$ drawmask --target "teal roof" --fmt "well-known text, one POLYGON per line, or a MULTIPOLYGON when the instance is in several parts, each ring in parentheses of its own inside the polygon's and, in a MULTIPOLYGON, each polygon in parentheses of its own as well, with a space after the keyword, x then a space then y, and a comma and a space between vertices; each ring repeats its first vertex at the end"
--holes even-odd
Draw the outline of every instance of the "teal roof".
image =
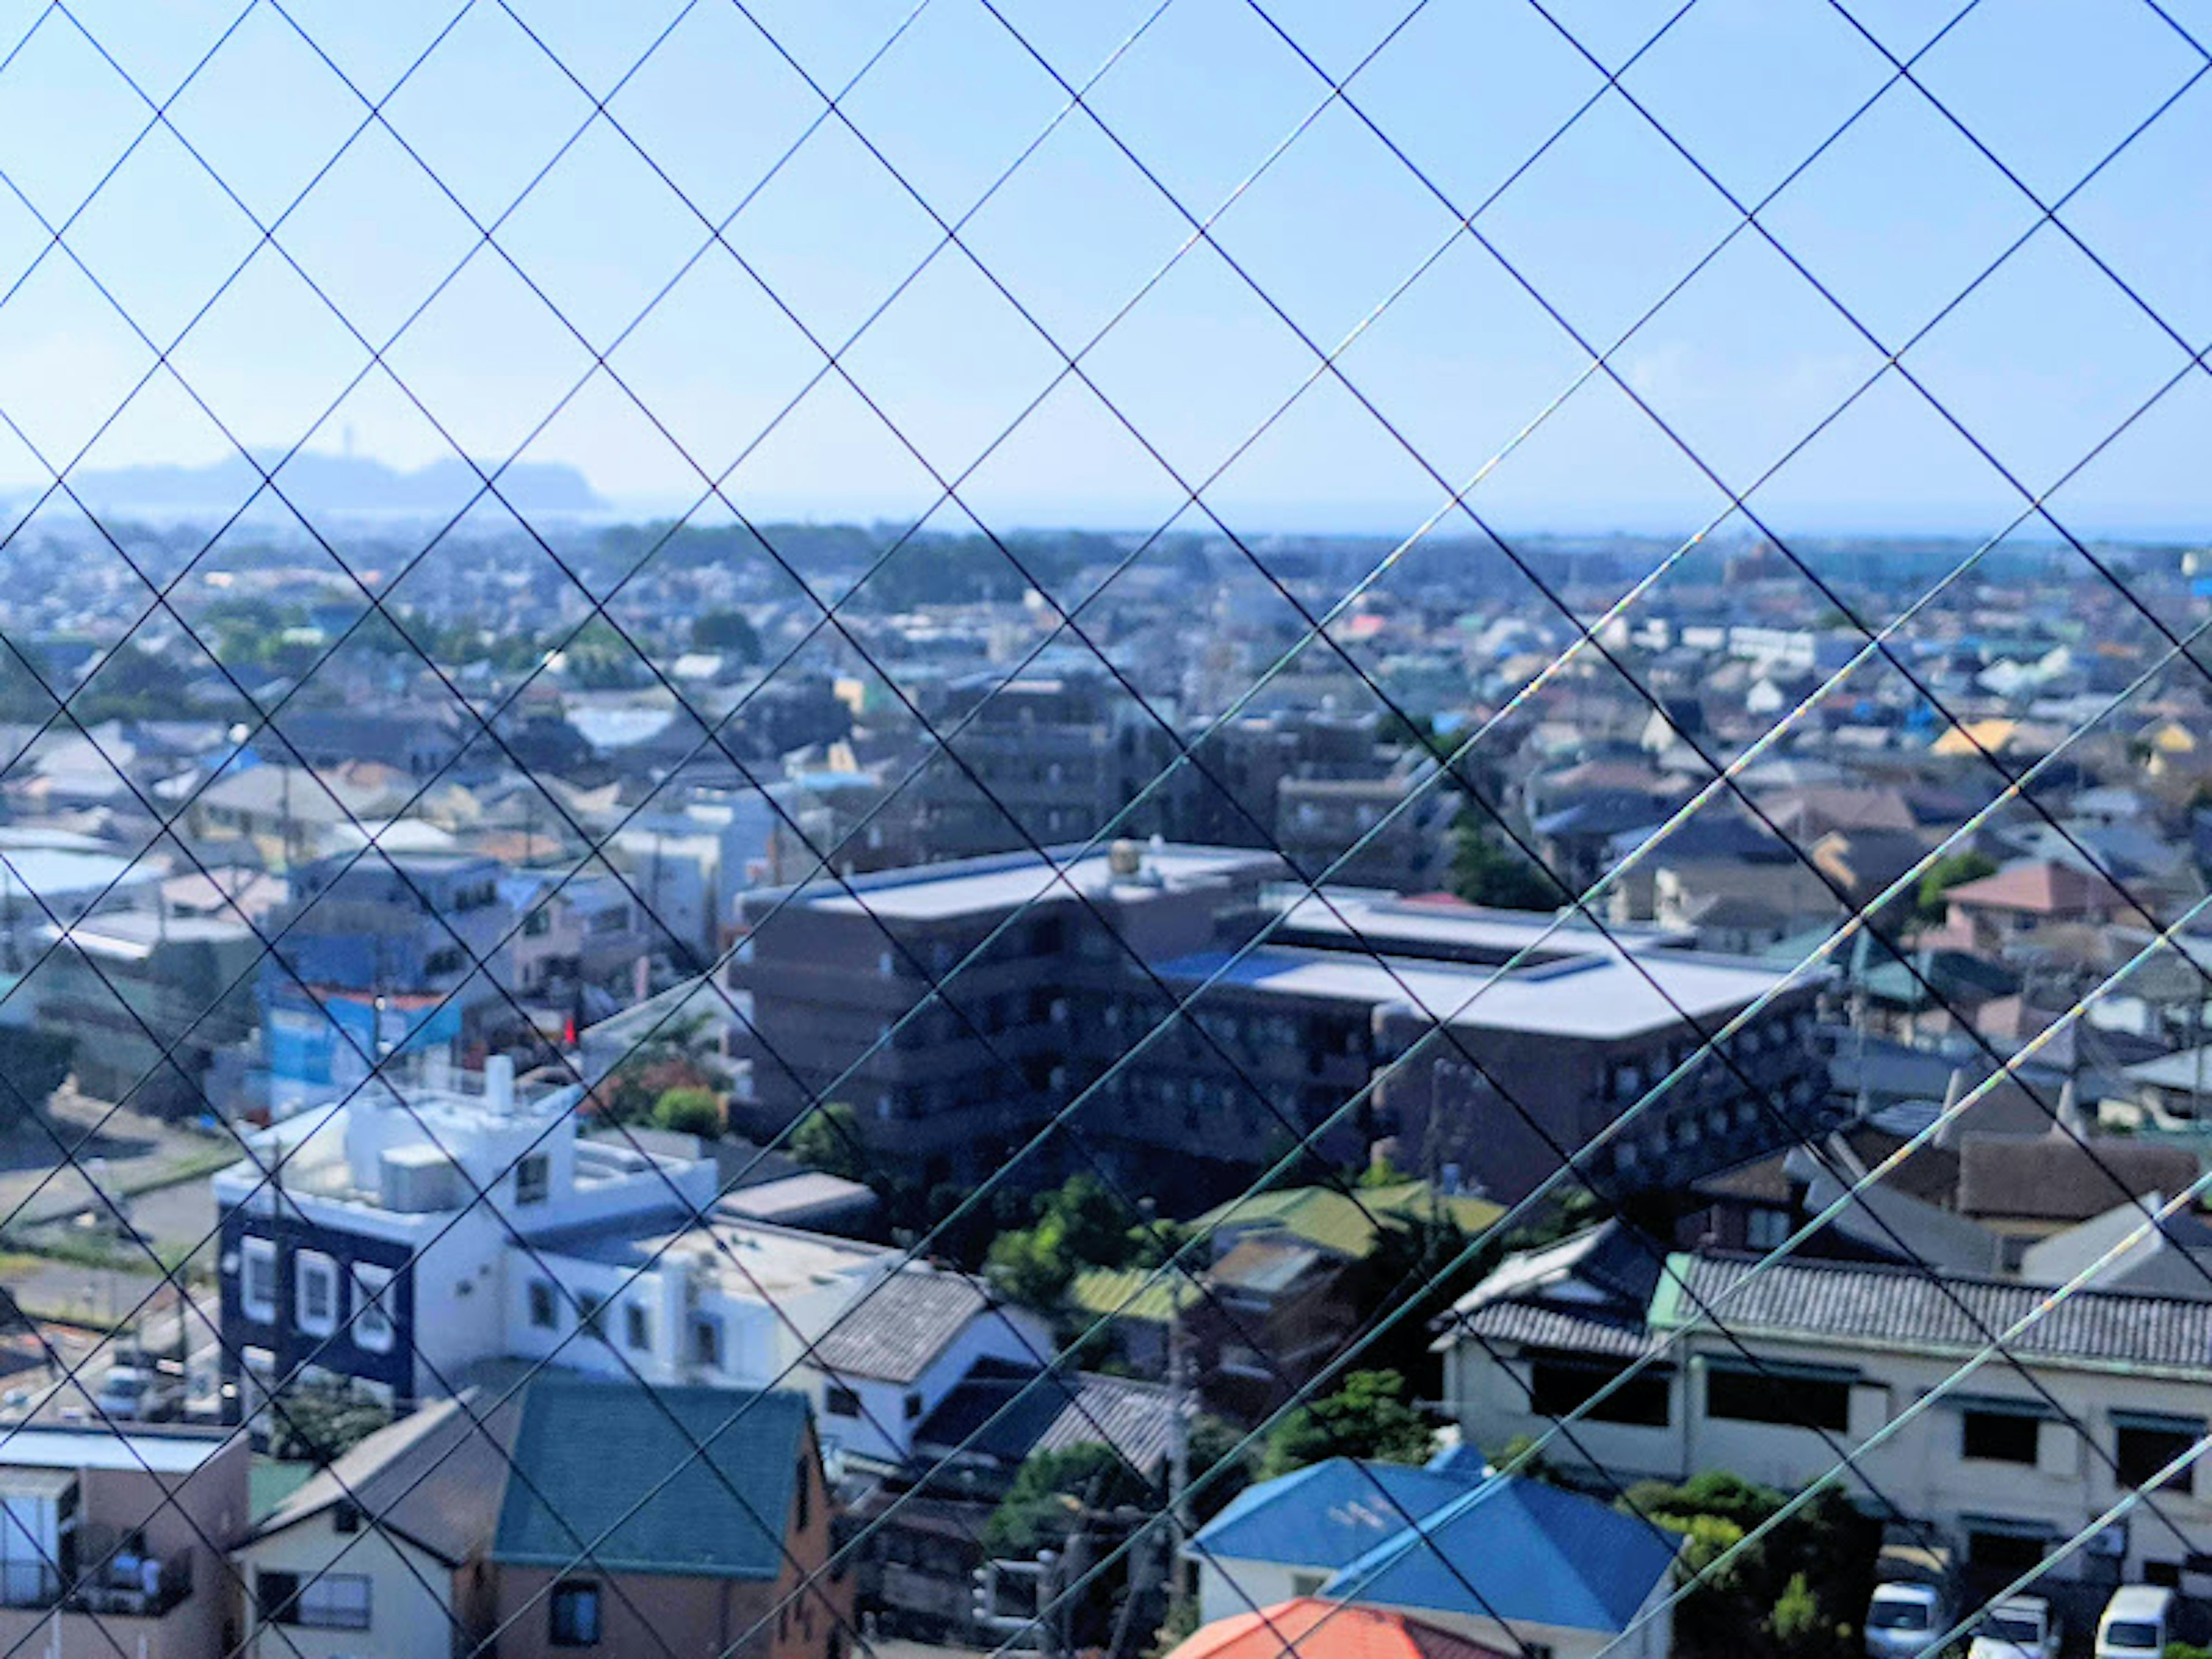
POLYGON ((677 1387, 648 1389, 638 1384, 548 1376, 539 1376, 527 1390, 492 1553, 500 1564, 567 1569, 591 1549, 584 1570, 745 1579, 773 1579, 781 1570, 799 1460, 808 1454, 806 1401, 796 1393, 677 1387))

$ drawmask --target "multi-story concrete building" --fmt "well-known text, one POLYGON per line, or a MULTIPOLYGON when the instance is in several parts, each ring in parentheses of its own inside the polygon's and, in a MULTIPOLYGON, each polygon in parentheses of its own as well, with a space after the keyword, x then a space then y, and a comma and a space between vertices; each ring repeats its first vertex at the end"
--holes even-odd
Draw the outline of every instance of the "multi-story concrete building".
MULTIPOLYGON (((1062 674, 1038 671, 1010 681, 991 672, 963 677, 930 694, 923 708, 935 730, 946 735, 946 753, 938 756, 908 789, 906 832, 913 846, 932 858, 963 858, 1097 835, 1165 767, 1174 752, 1170 732, 1094 666, 1062 674)), ((1126 826, 1131 833, 1146 833, 1167 823, 1164 800, 1152 800, 1126 826)))
POLYGON ((365 1075, 370 1062, 387 1052, 440 1043, 468 1046, 491 1030, 520 1020, 514 1009, 513 910, 499 888, 505 867, 495 860, 458 853, 392 854, 379 850, 325 858, 296 872, 291 903, 271 918, 266 932, 276 940, 258 975, 264 1052, 275 1106, 296 1106, 365 1075))
POLYGON ((527 1097, 496 1064, 479 1093, 449 1075, 427 1085, 371 1088, 335 1108, 309 1109, 255 1136, 252 1158, 214 1177, 221 1231, 222 1364, 250 1412, 262 1393, 310 1376, 346 1379, 396 1403, 437 1398, 464 1386, 483 1362, 514 1358, 653 1387, 798 1388, 814 1399, 830 1437, 851 1455, 896 1462, 921 1419, 980 1361, 1034 1365, 1052 1350, 1048 1329, 998 1306, 975 1280, 910 1264, 886 1248, 754 1220, 718 1203, 716 1163, 579 1134, 574 1087, 527 1097))
MULTIPOLYGON (((1827 1093, 1811 1030, 1817 980, 1687 950, 1682 934, 1554 925, 1549 918, 1364 891, 1333 892, 1326 903, 1281 882, 1279 860, 1257 851, 1123 844, 1107 853, 971 860, 752 896, 730 981, 751 1000, 751 1085, 732 1112, 748 1133, 772 1135, 820 1097, 849 1102, 872 1151, 932 1183, 988 1169, 1094 1083, 1076 1121, 1089 1156, 1121 1164, 1147 1194, 1203 1198, 1238 1185, 1298 1137, 1331 1162, 1358 1161, 1385 1135, 1425 1175, 1517 1197, 1620 1115, 1731 1018, 1759 1005, 1723 1060, 1707 1053, 1638 1113, 1637 1127, 1594 1170, 1632 1191, 1741 1162, 1815 1124, 1827 1093), (1195 1014, 1147 1040, 1178 1002, 1196 999, 1195 1014)), ((1028 1178, 1049 1182, 1062 1173, 1049 1146, 1024 1162, 1028 1178)))

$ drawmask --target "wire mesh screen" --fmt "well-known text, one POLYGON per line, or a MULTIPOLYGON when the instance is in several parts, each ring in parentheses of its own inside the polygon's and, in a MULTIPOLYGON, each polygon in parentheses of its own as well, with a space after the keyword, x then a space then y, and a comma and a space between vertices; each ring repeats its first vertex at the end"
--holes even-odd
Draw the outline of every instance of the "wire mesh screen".
POLYGON ((1254 0, 122 4, 16 6, 0 36, 0 1656, 534 1655, 1262 1659, 2167 1656, 2212 1640, 2212 1230, 2205 1218, 2212 794, 2205 652, 2207 15, 2157 0, 1327 3, 1254 0))

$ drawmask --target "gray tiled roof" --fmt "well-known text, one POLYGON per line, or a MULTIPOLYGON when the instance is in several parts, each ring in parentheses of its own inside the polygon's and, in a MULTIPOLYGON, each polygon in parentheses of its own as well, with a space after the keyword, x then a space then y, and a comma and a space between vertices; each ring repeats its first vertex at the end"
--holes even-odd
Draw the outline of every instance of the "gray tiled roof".
MULTIPOLYGON (((1693 1255, 1674 1259, 1683 1284, 1664 1281, 1653 1305, 1654 1324, 1687 1322, 1709 1307, 1712 1318, 1738 1334, 1831 1337, 1855 1346, 1974 1351, 2041 1308, 2051 1297, 2045 1288, 2009 1281, 1949 1277, 1938 1283, 1917 1269, 1841 1262, 1778 1261, 1754 1276, 1755 1259, 1693 1255)), ((2084 1290, 2055 1304, 2006 1346, 2011 1352, 2054 1360, 2185 1369, 2212 1377, 2212 1303, 2190 1298, 2084 1290)))
POLYGON ((295 1491, 255 1528, 257 1539, 281 1531, 348 1501, 358 1504, 377 1527, 405 1537, 450 1565, 463 1563, 489 1538, 498 1514, 520 1403, 471 1389, 460 1398, 433 1404, 370 1435, 295 1491))
POLYGON ((911 1269, 894 1274, 847 1312, 815 1343, 813 1362, 824 1370, 900 1383, 915 1381, 972 1318, 992 1305, 980 1284, 961 1274, 911 1269))
POLYGON ((1508 1343, 1528 1347, 1630 1358, 1655 1346, 1644 1328, 1528 1302, 1503 1301, 1477 1307, 1456 1316, 1455 1325, 1483 1341, 1508 1343))

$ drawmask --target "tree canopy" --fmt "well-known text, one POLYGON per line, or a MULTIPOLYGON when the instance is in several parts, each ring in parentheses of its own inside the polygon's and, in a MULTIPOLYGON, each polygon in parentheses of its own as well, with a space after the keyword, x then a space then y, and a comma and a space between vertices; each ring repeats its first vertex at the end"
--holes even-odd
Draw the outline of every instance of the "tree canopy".
POLYGON ((1407 1399, 1406 1378, 1395 1370, 1350 1371, 1337 1393, 1314 1401, 1288 1414, 1267 1440, 1261 1470, 1264 1478, 1273 1478, 1340 1455, 1407 1464, 1425 1463, 1435 1450, 1436 1433, 1427 1419, 1407 1399))

